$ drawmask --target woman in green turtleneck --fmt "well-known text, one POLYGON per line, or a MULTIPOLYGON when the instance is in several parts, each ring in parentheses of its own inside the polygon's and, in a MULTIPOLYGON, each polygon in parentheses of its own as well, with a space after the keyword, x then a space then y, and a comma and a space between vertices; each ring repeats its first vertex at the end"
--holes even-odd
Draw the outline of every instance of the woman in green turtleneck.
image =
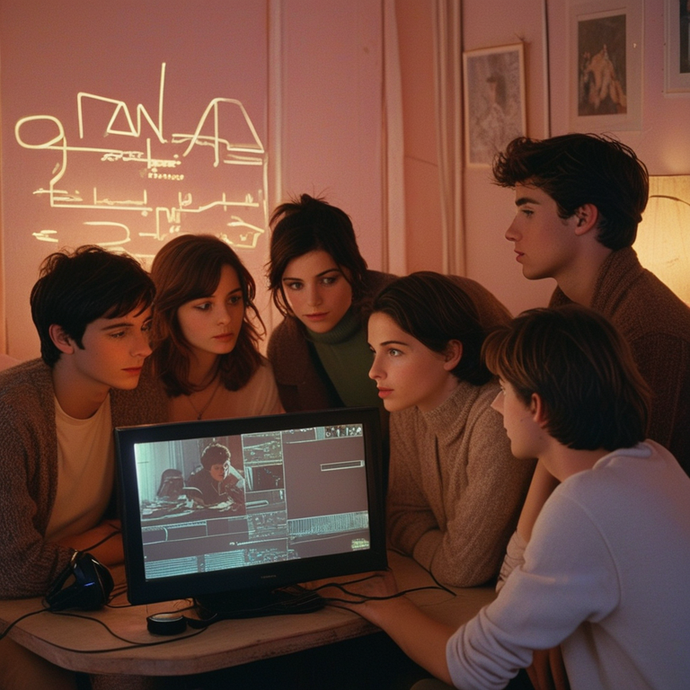
POLYGON ((368 270, 366 262, 359 252, 351 220, 346 213, 323 200, 304 194, 299 198, 277 206, 271 217, 272 232, 268 276, 274 302, 285 318, 271 334, 267 355, 272 364, 282 403, 286 412, 348 406, 382 406, 368 372, 371 365, 371 355, 366 336, 367 308, 373 296, 394 278, 386 274, 368 270))

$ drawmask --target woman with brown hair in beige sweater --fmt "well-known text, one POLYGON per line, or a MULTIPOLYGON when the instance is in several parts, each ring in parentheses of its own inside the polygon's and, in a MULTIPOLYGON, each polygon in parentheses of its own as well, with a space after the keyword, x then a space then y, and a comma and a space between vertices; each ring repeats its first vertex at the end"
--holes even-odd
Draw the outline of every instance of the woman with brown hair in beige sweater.
POLYGON ((497 576, 509 537, 513 532, 533 471, 533 463, 518 463, 512 455, 500 415, 490 407, 500 388, 481 360, 480 351, 491 321, 495 325, 509 321, 509 314, 489 292, 477 303, 456 279, 430 272, 420 272, 393 281, 376 296, 368 326, 368 340, 375 357, 370 372, 387 410, 391 412, 389 486, 387 503, 389 545, 411 556, 445 584, 467 587, 479 585, 497 576))

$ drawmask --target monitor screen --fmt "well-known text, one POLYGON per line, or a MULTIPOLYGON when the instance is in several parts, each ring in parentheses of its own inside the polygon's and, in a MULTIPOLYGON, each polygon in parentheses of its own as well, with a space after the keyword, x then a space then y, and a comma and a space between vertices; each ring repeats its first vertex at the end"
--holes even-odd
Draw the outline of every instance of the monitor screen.
POLYGON ((313 580, 385 568, 386 563, 379 411, 374 408, 348 408, 313 412, 120 428, 114 430, 119 464, 124 548, 129 600, 133 605, 182 598, 214 601, 214 595, 245 597, 249 592, 266 591, 313 580))

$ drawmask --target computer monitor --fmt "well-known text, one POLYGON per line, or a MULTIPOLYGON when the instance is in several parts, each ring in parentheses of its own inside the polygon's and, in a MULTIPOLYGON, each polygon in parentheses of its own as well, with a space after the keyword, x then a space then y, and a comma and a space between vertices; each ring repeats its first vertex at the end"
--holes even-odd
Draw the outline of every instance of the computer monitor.
POLYGON ((205 611, 241 616, 273 612, 270 601, 292 584, 386 568, 381 442, 379 412, 374 408, 345 408, 312 412, 119 428, 115 430, 120 482, 123 535, 128 596, 132 605, 192 597, 205 611))

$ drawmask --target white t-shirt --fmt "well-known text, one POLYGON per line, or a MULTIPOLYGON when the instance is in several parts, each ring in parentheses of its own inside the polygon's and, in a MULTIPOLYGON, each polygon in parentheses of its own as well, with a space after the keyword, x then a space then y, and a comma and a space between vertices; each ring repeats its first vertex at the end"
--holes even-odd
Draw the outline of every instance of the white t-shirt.
POLYGON ((650 440, 633 448, 615 451, 600 459, 592 469, 575 474, 563 482, 547 500, 537 520, 521 566, 512 571, 496 600, 460 629, 450 639, 445 652, 452 679, 459 688, 502 688, 518 669, 530 665, 533 649, 547 649, 560 644, 572 690, 686 690, 690 685, 690 600, 687 577, 690 567, 690 479, 667 450, 650 440))
POLYGON ((109 395, 94 415, 87 419, 76 419, 65 413, 55 398, 56 423, 58 450, 58 477, 56 497, 46 533, 47 540, 57 541, 65 537, 83 533, 99 524, 111 498, 114 484, 115 460, 110 399, 109 395))

